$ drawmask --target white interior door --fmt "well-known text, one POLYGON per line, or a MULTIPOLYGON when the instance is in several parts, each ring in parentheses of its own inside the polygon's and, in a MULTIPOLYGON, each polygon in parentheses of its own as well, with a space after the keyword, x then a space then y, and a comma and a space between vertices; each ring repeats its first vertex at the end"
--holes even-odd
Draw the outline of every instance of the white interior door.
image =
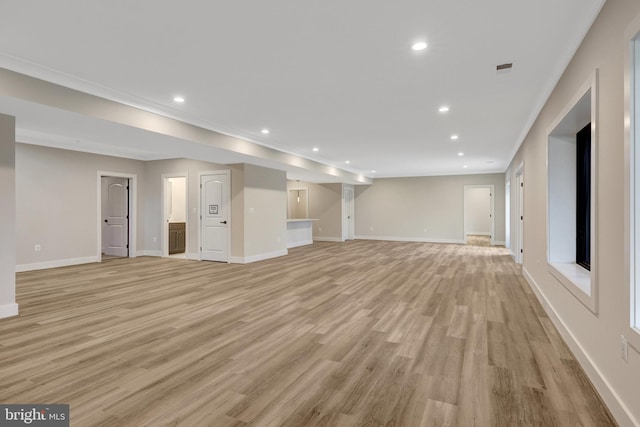
POLYGON ((516 262, 522 265, 523 261, 523 254, 524 228, 523 224, 524 220, 524 188, 523 175, 519 173, 516 177, 516 183, 517 187, 516 192, 517 196, 516 207, 517 218, 516 219, 517 223, 516 250, 516 262))
POLYGON ((103 210, 103 234, 102 232, 104 255, 126 257, 129 255, 128 232, 129 226, 128 222, 129 210, 129 180, 126 178, 110 177, 102 177, 102 184, 103 210))
POLYGON ((344 193, 343 226, 343 240, 354 240, 354 189, 350 187, 344 187, 344 193))
POLYGON ((230 181, 228 173, 201 175, 201 260, 228 262, 229 256, 229 247, 230 181))

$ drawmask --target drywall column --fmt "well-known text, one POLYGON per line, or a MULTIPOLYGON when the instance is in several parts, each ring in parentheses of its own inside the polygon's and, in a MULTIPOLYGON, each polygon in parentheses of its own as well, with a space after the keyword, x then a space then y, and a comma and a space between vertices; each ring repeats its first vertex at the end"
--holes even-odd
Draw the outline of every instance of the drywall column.
POLYGON ((16 236, 16 217, 15 213, 16 205, 15 174, 15 117, 0 114, 0 233, 2 240, 0 247, 0 318, 18 315, 18 306, 15 301, 16 236))

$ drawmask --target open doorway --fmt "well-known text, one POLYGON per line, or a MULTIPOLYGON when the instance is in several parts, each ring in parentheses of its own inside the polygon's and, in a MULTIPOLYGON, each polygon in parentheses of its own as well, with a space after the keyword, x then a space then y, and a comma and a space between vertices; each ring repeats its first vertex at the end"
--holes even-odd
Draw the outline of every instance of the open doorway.
POLYGON ((98 184, 97 188, 98 196, 98 232, 97 237, 99 259, 104 260, 116 258, 135 257, 135 217, 133 213, 135 192, 135 175, 131 175, 103 172, 98 172, 98 184))
POLYGON ((493 185, 464 185, 464 235, 466 243, 475 246, 489 246, 494 245, 494 196, 495 190, 493 185))
POLYGON ((174 258, 186 258, 187 238, 187 212, 188 206, 187 179, 186 174, 171 176, 163 175, 164 187, 164 207, 163 256, 168 256, 174 258))

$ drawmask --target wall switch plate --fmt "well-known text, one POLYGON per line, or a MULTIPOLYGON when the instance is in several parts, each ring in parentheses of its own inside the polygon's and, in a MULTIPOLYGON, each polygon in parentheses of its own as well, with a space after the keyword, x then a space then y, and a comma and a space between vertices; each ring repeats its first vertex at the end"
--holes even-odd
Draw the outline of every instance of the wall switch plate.
POLYGON ((628 342, 624 335, 621 335, 621 357, 627 364, 629 360, 628 353, 628 342))
POLYGON ((36 244, 34 248, 35 252, 40 252, 41 250, 41 246, 40 244, 36 244))

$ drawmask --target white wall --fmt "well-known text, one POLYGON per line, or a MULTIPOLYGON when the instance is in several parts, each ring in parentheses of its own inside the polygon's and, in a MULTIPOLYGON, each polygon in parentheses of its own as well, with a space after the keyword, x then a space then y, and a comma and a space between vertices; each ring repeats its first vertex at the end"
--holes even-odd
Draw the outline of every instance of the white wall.
MULTIPOLYGON (((524 257, 523 272, 545 307, 621 426, 640 425, 640 352, 630 347, 628 364, 621 357, 621 335, 628 330, 629 285, 625 279, 624 213, 624 105, 624 54, 629 45, 625 42, 624 33, 630 23, 640 15, 640 2, 636 0, 617 0, 607 2, 538 116, 506 173, 511 182, 515 182, 515 173, 520 163, 524 162, 524 257), (598 241, 599 314, 594 314, 560 283, 549 271, 545 262, 547 251, 547 139, 554 122, 593 74, 599 68, 599 101, 596 127, 598 134, 596 150, 598 169, 596 177, 598 241)), ((517 230, 515 186, 511 186, 511 230, 517 230)))
POLYGON ((167 192, 167 196, 170 200, 168 201, 169 215, 169 222, 186 222, 187 185, 185 177, 178 177, 176 178, 168 178, 167 181, 168 185, 167 192))
POLYGON ((482 175, 466 175, 375 179, 371 186, 355 186, 355 233, 357 238, 464 243, 464 185, 495 185, 495 242, 499 244, 504 241, 504 174, 484 174, 482 175))
POLYGON ((18 314, 18 307, 15 303, 15 274, 16 254, 15 250, 16 240, 16 190, 15 167, 15 117, 0 115, 0 234, 2 238, 0 246, 0 318, 18 314))
POLYGON ((487 187, 465 188, 465 201, 464 210, 466 230, 467 235, 490 235, 491 231, 491 189, 487 187))

